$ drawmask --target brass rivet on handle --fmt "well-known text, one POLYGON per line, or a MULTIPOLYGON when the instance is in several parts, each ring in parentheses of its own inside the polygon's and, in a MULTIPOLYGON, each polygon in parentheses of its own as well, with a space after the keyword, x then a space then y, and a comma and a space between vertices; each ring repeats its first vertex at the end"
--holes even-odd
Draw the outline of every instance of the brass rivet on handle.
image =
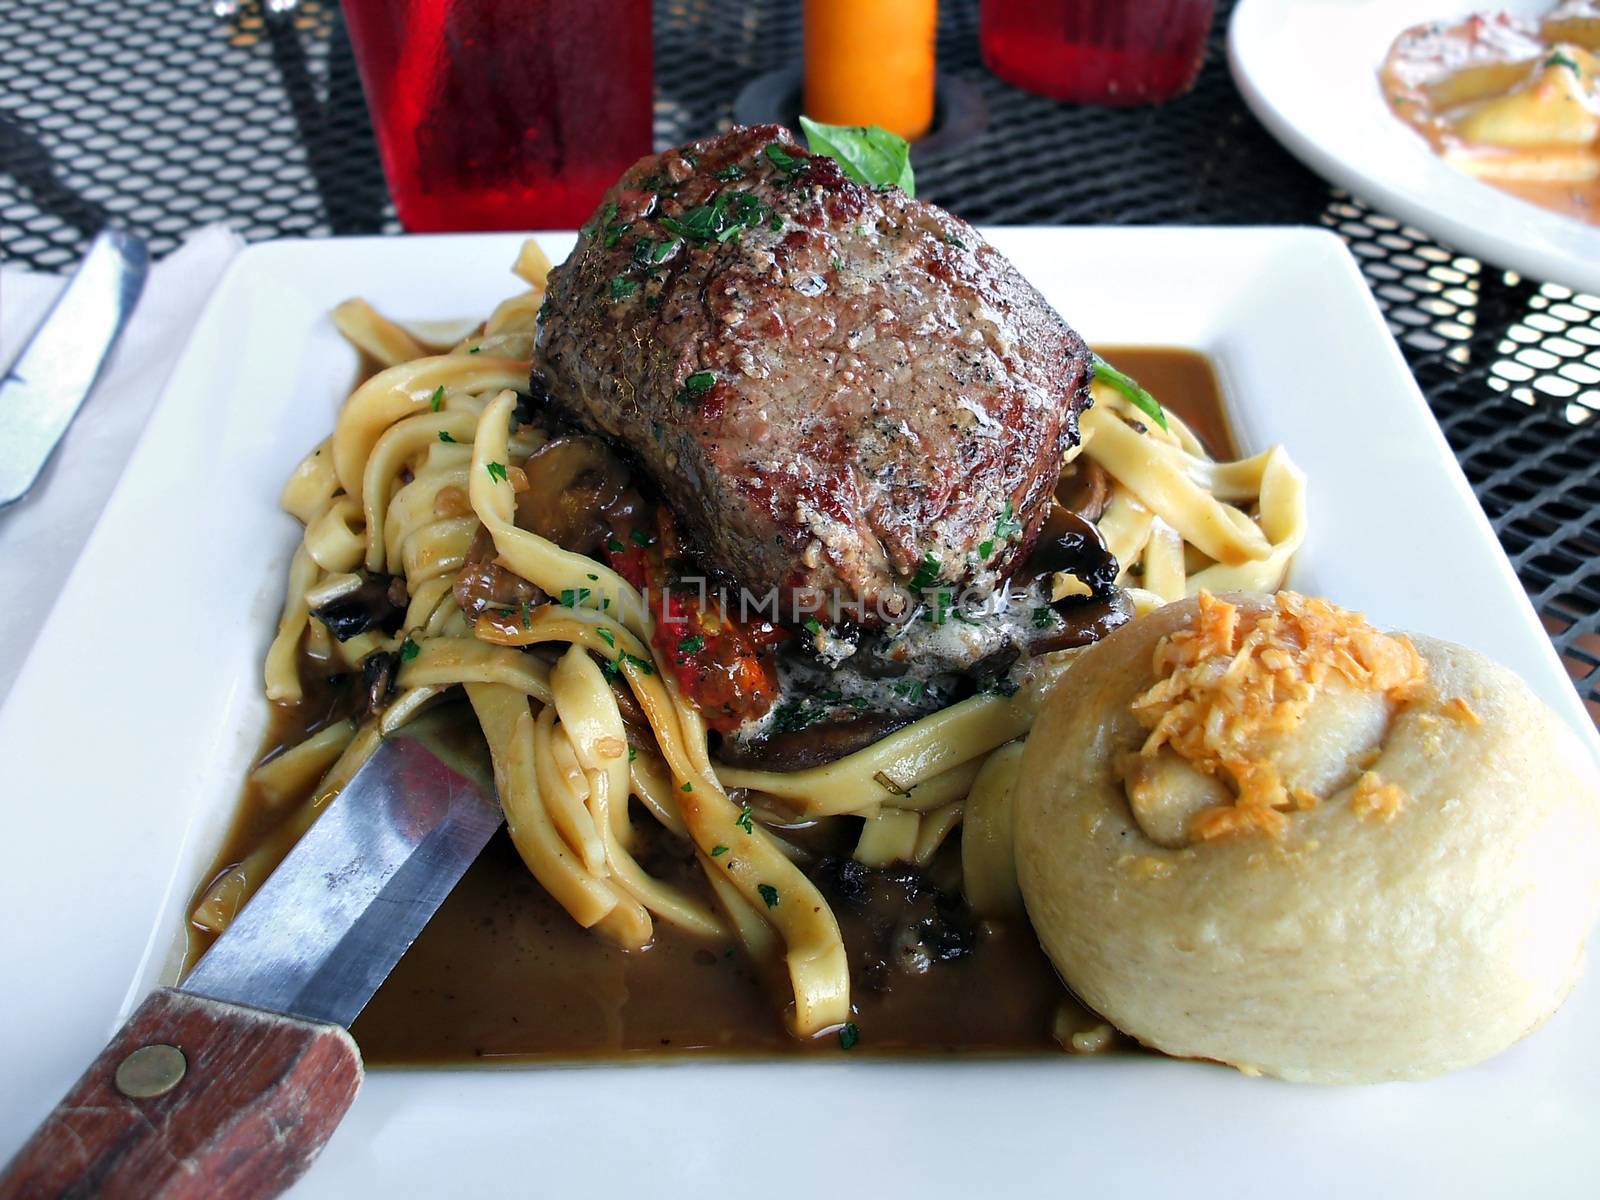
POLYGON ((184 1054, 177 1047, 166 1044, 152 1044, 138 1048, 125 1057, 116 1070, 114 1080, 117 1090, 126 1097, 134 1099, 149 1099, 164 1095, 176 1087, 186 1074, 187 1064, 184 1054))

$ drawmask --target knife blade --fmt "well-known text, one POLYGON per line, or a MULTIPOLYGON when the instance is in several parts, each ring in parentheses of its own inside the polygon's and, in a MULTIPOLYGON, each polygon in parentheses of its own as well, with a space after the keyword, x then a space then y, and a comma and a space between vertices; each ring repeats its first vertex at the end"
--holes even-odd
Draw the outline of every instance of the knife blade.
POLYGON ((178 988, 158 990, 140 1007, 0 1176, 0 1199, 61 1194, 252 1197, 277 1195, 303 1173, 345 1113, 361 1082, 361 1058, 346 1030, 502 822, 480 735, 448 712, 422 717, 385 741, 309 829, 178 988))
POLYGON ((0 427, 6 431, 0 442, 0 510, 20 499, 31 488, 99 376, 142 291, 150 261, 144 240, 117 229, 100 233, 41 324, 0 381, 0 427))
POLYGON ((181 984, 183 991, 348 1027, 498 827, 502 816, 482 763, 474 758, 470 743, 447 719, 423 718, 386 741, 317 820, 181 984))

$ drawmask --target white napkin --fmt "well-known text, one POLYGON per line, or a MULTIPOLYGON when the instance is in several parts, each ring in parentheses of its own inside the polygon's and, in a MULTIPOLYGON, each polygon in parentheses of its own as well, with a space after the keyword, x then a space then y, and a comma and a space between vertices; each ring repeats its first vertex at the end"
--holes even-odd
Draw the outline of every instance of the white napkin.
MULTIPOLYGON (((204 304, 224 270, 245 243, 233 230, 217 224, 195 232, 175 251, 152 267, 139 303, 103 373, 29 495, 0 513, 0 697, 3 701, 124 466, 204 304)), ((63 286, 65 277, 32 273, 8 266, 0 268, 0 364, 9 364, 21 350, 63 286)))

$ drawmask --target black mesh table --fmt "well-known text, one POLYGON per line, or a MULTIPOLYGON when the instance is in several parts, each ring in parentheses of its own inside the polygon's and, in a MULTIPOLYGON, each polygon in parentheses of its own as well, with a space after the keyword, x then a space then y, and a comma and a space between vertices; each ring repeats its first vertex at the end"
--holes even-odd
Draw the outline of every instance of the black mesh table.
MULTIPOLYGON (((1338 232, 1354 251, 1425 394, 1592 713, 1600 720, 1600 299, 1483 266, 1328 185, 1289 157, 1248 114, 1226 71, 1221 37, 1233 0, 1223 0, 1205 67, 1192 94, 1155 109, 1105 110, 1060 105, 1010 88, 983 70, 977 50, 977 0, 946 0, 941 9, 940 70, 981 94, 989 113, 984 133, 918 166, 919 193, 978 223, 1322 224, 1338 232)), ((303 0, 289 16, 268 16, 261 0, 246 0, 232 19, 218 20, 205 0, 0 0, 0 259, 45 270, 67 268, 108 219, 145 235, 160 254, 201 224, 226 219, 249 238, 396 232, 343 26, 334 0, 303 0)), ((736 95, 752 78, 800 61, 800 5, 789 0, 656 0, 657 143, 668 145, 730 124, 736 95)))

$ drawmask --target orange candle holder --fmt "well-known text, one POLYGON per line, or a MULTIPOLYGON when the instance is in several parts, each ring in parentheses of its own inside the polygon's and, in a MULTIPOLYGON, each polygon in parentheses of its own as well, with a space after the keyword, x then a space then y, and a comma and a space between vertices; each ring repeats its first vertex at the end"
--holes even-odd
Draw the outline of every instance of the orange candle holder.
POLYGON ((804 10, 804 112, 813 119, 827 124, 878 125, 911 141, 924 135, 933 123, 935 99, 937 0, 806 0, 804 10))

